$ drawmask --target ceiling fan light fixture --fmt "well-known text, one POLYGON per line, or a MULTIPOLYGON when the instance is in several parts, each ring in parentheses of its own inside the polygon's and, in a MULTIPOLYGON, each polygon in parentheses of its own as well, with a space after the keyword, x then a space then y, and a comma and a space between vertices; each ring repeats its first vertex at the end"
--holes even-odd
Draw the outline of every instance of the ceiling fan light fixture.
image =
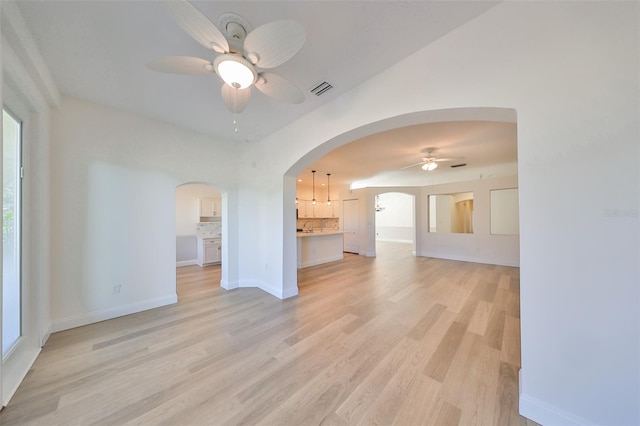
POLYGON ((439 165, 435 162, 428 162, 422 165, 422 169, 426 171, 431 171, 435 170, 438 166, 439 165))
POLYGON ((241 56, 232 54, 219 55, 215 60, 214 65, 216 73, 220 76, 225 83, 230 86, 237 89, 244 89, 252 85, 257 80, 257 73, 253 65, 247 60, 241 56))

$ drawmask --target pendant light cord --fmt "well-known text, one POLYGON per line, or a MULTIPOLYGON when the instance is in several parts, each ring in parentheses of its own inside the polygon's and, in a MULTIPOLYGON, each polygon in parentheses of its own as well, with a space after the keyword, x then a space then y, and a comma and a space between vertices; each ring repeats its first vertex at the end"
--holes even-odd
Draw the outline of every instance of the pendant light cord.
POLYGON ((312 170, 312 195, 313 193, 312 205, 314 205, 316 204, 315 193, 315 170, 312 170))

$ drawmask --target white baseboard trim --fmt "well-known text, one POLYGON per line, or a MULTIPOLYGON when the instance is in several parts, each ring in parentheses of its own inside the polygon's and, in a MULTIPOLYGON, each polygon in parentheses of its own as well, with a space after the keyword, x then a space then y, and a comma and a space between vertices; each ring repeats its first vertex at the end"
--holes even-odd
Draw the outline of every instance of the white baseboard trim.
POLYGON ((468 256, 452 255, 439 253, 425 252, 424 251, 420 253, 419 252, 418 256, 460 261, 495 265, 515 267, 519 267, 519 261, 513 261, 501 259, 491 259, 478 257, 468 256))
POLYGON ((521 394, 519 398, 519 413, 523 416, 545 426, 561 425, 566 426, 592 426, 594 424, 573 414, 560 409, 535 398, 525 394, 521 394))
POLYGON ((42 336, 40 342, 40 346, 41 348, 45 345, 49 338, 52 332, 51 329, 51 323, 49 323, 42 336))
MULTIPOLYGON (((283 294, 283 289, 267 285, 267 283, 262 282, 258 282, 257 285, 252 285, 252 287, 256 287, 280 299, 284 299, 283 294)), ((244 284, 243 287, 245 287, 244 284)))
POLYGON ((177 294, 171 294, 163 297, 115 307, 74 316, 52 321, 51 332, 55 332, 65 330, 90 324, 143 311, 171 304, 177 303, 177 294))
POLYGON ((198 260, 197 259, 193 259, 191 260, 181 261, 177 261, 176 263, 176 267, 180 267, 187 266, 196 265, 198 264, 198 260))
POLYGON ((236 282, 232 283, 226 280, 221 279, 220 283, 220 287, 226 290, 232 290, 238 288, 238 286, 236 282))
POLYGON ((12 387, 6 394, 3 393, 2 407, 6 407, 17 390, 22 383, 24 379, 35 362, 37 358, 41 351, 41 348, 36 349, 30 357, 28 362, 23 365, 25 366, 21 371, 18 376, 19 378, 12 387))
POLYGON ((299 293, 297 285, 295 288, 290 289, 286 289, 282 291, 282 295, 281 299, 286 299, 297 296, 299 293))
POLYGON ((317 259, 301 263, 298 267, 298 269, 306 268, 307 267, 314 266, 344 259, 344 256, 341 252, 340 254, 322 259, 317 259))
POLYGON ((263 282, 255 280, 243 280, 231 282, 225 280, 221 280, 220 285, 223 288, 227 290, 231 290, 239 288, 257 288, 271 295, 280 299, 285 299, 299 295, 298 294, 298 288, 296 287, 292 289, 283 289, 270 286, 263 282))

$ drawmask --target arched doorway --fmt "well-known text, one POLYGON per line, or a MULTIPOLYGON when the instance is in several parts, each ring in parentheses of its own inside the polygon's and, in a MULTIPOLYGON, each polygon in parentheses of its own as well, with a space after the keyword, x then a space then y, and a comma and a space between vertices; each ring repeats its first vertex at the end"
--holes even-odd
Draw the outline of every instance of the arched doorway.
POLYGON ((375 196, 374 216, 375 220, 374 226, 375 230, 376 256, 378 257, 392 251, 408 251, 415 255, 416 228, 415 225, 415 196, 401 192, 381 192, 375 196))
MULTIPOLYGON (((509 108, 452 108, 454 109, 420 111, 388 118, 346 131, 313 148, 293 164, 284 175, 283 184, 284 205, 283 224, 284 233, 283 246, 283 275, 284 281, 283 288, 297 288, 296 267, 296 258, 289 254, 295 253, 295 208, 289 209, 289 206, 294 206, 296 177, 306 169, 315 168, 318 161, 329 153, 356 140, 387 131, 420 124, 439 123, 450 123, 453 128, 457 122, 516 123, 516 111, 509 108)), ((415 204, 415 253, 420 256, 438 257, 424 247, 430 242, 434 242, 427 238, 428 232, 426 191, 420 190, 428 184, 445 184, 446 182, 424 180, 418 183, 398 185, 368 182, 362 186, 349 188, 349 199, 358 199, 359 206, 358 213, 359 220, 356 238, 359 246, 359 253, 369 256, 375 256, 374 199, 371 193, 389 192, 389 188, 381 191, 373 187, 416 187, 417 200, 415 204)), ((466 175, 463 180, 484 179, 480 169, 467 168, 462 172, 466 175)), ((517 161, 505 164, 511 175, 517 175, 517 161)), ((438 248, 448 250, 450 246, 455 248, 455 244, 437 244, 438 248)), ((517 252, 518 242, 514 240, 515 250, 510 246, 508 252, 517 252)), ((502 171, 491 167, 491 173, 499 175, 502 171)), ((357 163, 366 160, 367 155, 361 155, 357 163)), ((387 140, 389 147, 398 145, 387 140)), ((515 137, 512 142, 515 151, 516 143, 515 137)), ((461 260, 471 260, 467 257, 461 260)), ((396 170, 403 168, 399 165, 396 170)))
POLYGON ((222 193, 212 186, 202 183, 187 183, 176 187, 176 269, 178 298, 191 296, 203 290, 202 286, 220 285, 222 273, 222 193), (180 279, 185 275, 198 276, 199 280, 190 280, 180 279))

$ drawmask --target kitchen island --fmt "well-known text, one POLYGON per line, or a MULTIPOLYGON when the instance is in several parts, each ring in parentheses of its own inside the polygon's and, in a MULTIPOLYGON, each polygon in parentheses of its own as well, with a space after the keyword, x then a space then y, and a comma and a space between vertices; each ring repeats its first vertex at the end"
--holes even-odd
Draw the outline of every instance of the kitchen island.
POLYGON ((343 232, 336 230, 326 230, 316 230, 313 232, 297 232, 297 265, 298 269, 330 262, 343 259, 343 232))

